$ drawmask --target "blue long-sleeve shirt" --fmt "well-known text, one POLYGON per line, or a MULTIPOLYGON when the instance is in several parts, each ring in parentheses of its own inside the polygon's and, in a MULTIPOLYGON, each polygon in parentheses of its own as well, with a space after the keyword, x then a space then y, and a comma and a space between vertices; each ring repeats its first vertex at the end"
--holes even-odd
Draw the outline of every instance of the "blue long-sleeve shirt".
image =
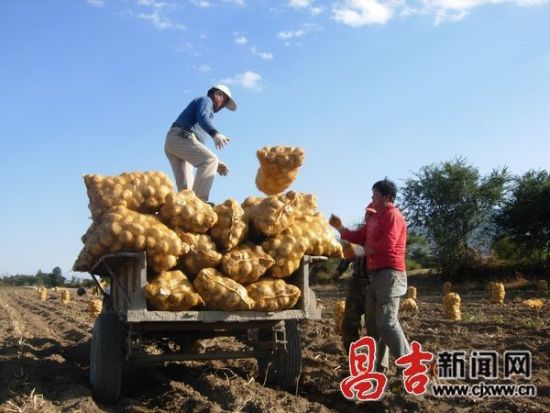
POLYGON ((212 99, 204 95, 204 97, 194 98, 182 112, 172 125, 172 127, 180 127, 194 133, 201 142, 205 142, 202 136, 204 132, 212 136, 219 132, 213 126, 212 121, 214 114, 212 99))

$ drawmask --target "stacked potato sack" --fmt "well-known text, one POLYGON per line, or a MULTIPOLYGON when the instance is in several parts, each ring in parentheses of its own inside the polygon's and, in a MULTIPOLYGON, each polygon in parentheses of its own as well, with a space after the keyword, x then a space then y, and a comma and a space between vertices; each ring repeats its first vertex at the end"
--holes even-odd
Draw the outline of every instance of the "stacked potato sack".
POLYGON ((410 298, 414 300, 416 300, 417 296, 417 290, 415 287, 411 286, 412 287, 408 287, 407 292, 406 298, 410 298))
POLYGON ((93 318, 97 318, 97 316, 101 313, 102 309, 102 300, 96 297, 91 297, 88 304, 89 309, 89 313, 93 318))
POLYGON ((321 213, 317 213, 312 216, 308 215, 304 215, 300 218, 295 220, 294 224, 283 231, 283 234, 288 234, 297 237, 302 237, 306 239, 308 243, 305 254, 332 257, 342 257, 342 245, 336 240, 328 223, 321 213))
POLYGON ((447 294, 443 298, 443 305, 444 317, 451 320, 461 320, 461 311, 460 309, 461 299, 459 295, 452 292, 447 294))
POLYGON ((304 255, 310 243, 304 237, 296 237, 286 234, 268 239, 262 244, 262 248, 275 260, 275 264, 271 267, 270 272, 273 277, 280 278, 285 278, 289 276, 297 270, 304 255))
POLYGON ((205 303, 196 291, 193 285, 180 270, 164 272, 160 274, 152 281, 146 285, 145 290, 146 297, 149 303, 154 310, 169 311, 186 311, 205 303))
POLYGON ((116 206, 124 206, 132 210, 145 213, 156 213, 164 203, 166 197, 173 189, 173 184, 166 174, 159 172, 132 172, 130 173, 123 173, 117 176, 84 175, 84 179, 90 202, 89 206, 91 211, 94 222, 98 223, 105 212, 110 208, 116 206))
POLYGON ((334 314, 335 324, 334 331, 336 335, 342 335, 342 327, 345 309, 346 301, 344 300, 337 300, 334 305, 334 314))
POLYGON ((255 229, 265 236, 274 236, 279 234, 294 223, 297 216, 301 215, 299 206, 300 198, 298 194, 294 191, 290 191, 285 194, 275 195, 270 196, 263 199, 248 212, 252 214, 251 220, 255 229))
POLYGON ((197 197, 192 190, 183 190, 177 193, 171 193, 166 196, 165 204, 160 209, 160 217, 166 225, 175 230, 185 231, 195 233, 205 233, 214 226, 218 219, 217 214, 211 206, 197 197))
POLYGON ((492 304, 503 304, 505 296, 505 288, 503 283, 493 283, 493 284, 490 291, 491 294, 490 301, 492 304))
POLYGON ((74 265, 75 271, 89 271, 97 258, 109 252, 126 251, 147 251, 149 263, 153 270, 160 273, 174 267, 177 263, 177 258, 183 254, 189 252, 189 246, 181 241, 177 234, 161 223, 157 217, 132 211, 123 206, 119 206, 110 209, 103 217, 95 232, 89 236, 83 249, 74 265))
POLYGON ((268 195, 272 195, 280 193, 287 189, 296 178, 299 167, 303 164, 304 158, 304 153, 301 148, 293 147, 287 147, 279 145, 274 147, 265 147, 257 151, 257 156, 260 163, 260 167, 257 173, 256 180, 257 188, 268 195))
POLYGON ((214 226, 210 229, 209 234, 218 247, 224 250, 228 250, 237 246, 246 238, 248 231, 248 224, 243 220, 244 210, 234 199, 228 199, 223 204, 215 206, 214 211, 217 216, 217 221, 214 226))
POLYGON ((244 285, 257 281, 276 261, 263 250, 261 246, 250 244, 243 244, 225 253, 221 260, 221 268, 225 274, 234 280, 244 285))
POLYGON ((197 275, 203 268, 217 267, 222 259, 222 254, 217 251, 215 244, 208 235, 187 233, 176 231, 181 240, 190 247, 189 252, 180 259, 180 264, 184 271, 192 275, 197 275))
POLYGON ((259 311, 276 311, 284 309, 293 308, 296 304, 301 295, 301 290, 296 286, 287 283, 282 279, 265 278, 261 280, 250 284, 246 288, 248 295, 254 304, 252 309, 259 311))
POLYGON ((200 295, 203 299, 209 309, 216 310, 226 310, 230 311, 239 310, 252 310, 254 304, 253 300, 249 297, 245 287, 228 277, 219 272, 213 268, 207 268, 200 271, 193 284, 200 295))

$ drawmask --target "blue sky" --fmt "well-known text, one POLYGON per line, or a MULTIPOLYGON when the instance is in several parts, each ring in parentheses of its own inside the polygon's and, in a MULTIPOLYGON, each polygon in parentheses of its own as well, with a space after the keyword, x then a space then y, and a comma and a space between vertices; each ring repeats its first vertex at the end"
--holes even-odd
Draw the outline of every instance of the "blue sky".
POLYGON ((80 237, 89 226, 86 191, 81 176, 87 172, 107 175, 130 171, 161 170, 173 176, 162 147, 169 126, 192 98, 203 95, 212 83, 228 83, 239 106, 237 112, 221 111, 214 120, 217 128, 232 139, 230 145, 217 153, 230 167, 230 176, 216 178, 210 198, 216 202, 259 194, 253 183, 258 166, 255 151, 266 145, 282 144, 303 147, 307 156, 293 189, 317 194, 322 213, 337 212, 347 223, 357 221, 371 195, 371 184, 387 175, 400 185, 422 166, 463 155, 484 174, 506 164, 513 174, 550 166, 550 8, 548 0, 389 0, 312 1, 308 0, 55 0, 3 0, 0 5, 0 189, 3 197, 0 206, 0 274, 33 273, 60 266, 66 276, 72 275, 71 266, 81 247, 80 237))

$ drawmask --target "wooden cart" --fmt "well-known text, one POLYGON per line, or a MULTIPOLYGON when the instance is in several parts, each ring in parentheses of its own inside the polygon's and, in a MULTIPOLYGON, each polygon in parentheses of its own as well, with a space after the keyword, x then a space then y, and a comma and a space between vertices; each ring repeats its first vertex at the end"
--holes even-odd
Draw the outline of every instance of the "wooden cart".
POLYGON ((147 280, 146 254, 142 252, 122 252, 108 254, 99 259, 90 273, 103 293, 103 310, 94 324, 91 349, 90 376, 94 398, 99 401, 109 403, 119 400, 125 364, 137 362, 160 362, 194 360, 257 358, 261 383, 291 389, 295 388, 301 371, 301 342, 298 321, 307 319, 318 320, 321 316, 314 293, 309 286, 309 269, 311 264, 327 258, 305 256, 298 270, 286 281, 299 287, 303 294, 294 309, 274 312, 242 311, 184 311, 176 312, 148 310, 144 290, 147 280), (163 343, 172 340, 179 343, 191 343, 196 340, 221 336, 236 337, 247 345, 247 350, 222 352, 218 351, 192 352, 192 346, 180 345, 181 351, 154 355, 145 353, 144 344, 163 343), (110 278, 110 290, 105 292, 96 275, 110 278))

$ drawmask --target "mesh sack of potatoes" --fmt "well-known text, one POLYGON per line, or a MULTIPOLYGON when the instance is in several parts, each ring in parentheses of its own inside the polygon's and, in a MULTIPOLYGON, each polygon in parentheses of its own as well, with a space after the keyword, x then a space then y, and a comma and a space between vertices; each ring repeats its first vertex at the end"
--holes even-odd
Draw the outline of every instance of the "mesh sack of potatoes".
POLYGON ((166 196, 173 190, 173 184, 167 175, 161 172, 150 171, 148 172, 137 172, 123 173, 117 176, 105 176, 89 174, 84 176, 84 179, 90 203, 89 205, 94 222, 98 222, 102 215, 110 208, 116 206, 124 206, 132 210, 147 213, 154 213, 159 211, 160 207, 164 204, 166 196))
POLYGON ((228 199, 222 204, 215 206, 214 210, 218 218, 214 226, 209 230, 209 234, 212 239, 219 248, 224 250, 228 250, 235 247, 239 244, 246 238, 248 230, 248 225, 243 219, 244 211, 238 202, 233 199, 228 199))
POLYGON ((218 218, 212 207, 207 203, 198 198, 192 190, 183 190, 177 193, 171 193, 166 196, 165 203, 160 210, 160 217, 170 228, 197 233, 206 233, 216 222, 218 218))
POLYGON ((543 301, 540 299, 529 299, 522 301, 522 305, 526 306, 533 309, 542 309, 544 306, 544 301, 543 301))
POLYGON ((286 283, 284 280, 280 279, 265 278, 245 286, 249 296, 253 300, 254 304, 253 309, 257 311, 279 311, 293 308, 296 304, 301 295, 301 291, 297 286, 286 283))
POLYGON ((196 275, 204 268, 217 267, 222 258, 222 254, 217 251, 215 244, 208 235, 202 234, 194 234, 176 231, 181 240, 186 244, 190 246, 189 252, 180 259, 180 264, 185 272, 192 275, 196 275))
POLYGON ((71 298, 69 290, 64 289, 64 290, 61 291, 61 299, 64 304, 65 304, 69 303, 71 298))
POLYGON ((38 290, 39 301, 46 301, 48 294, 46 289, 42 287, 38 290))
POLYGON ((490 291, 491 296, 490 297, 490 302, 493 304, 503 304, 505 296, 505 288, 503 283, 494 283, 490 291))
POLYGON ((269 237, 277 235, 294 223, 298 213, 298 209, 296 208, 299 204, 299 199, 297 193, 293 191, 290 191, 285 194, 268 196, 261 201, 258 205, 254 207, 254 213, 252 217, 252 221, 254 228, 262 234, 269 237))
POLYGON ((283 231, 282 233, 304 238, 308 243, 305 253, 311 255, 326 256, 328 257, 341 258, 343 253, 342 246, 335 236, 328 223, 320 212, 313 216, 305 215, 298 219, 296 219, 292 225, 283 231))
POLYGON ((461 303, 461 297, 456 293, 451 292, 447 294, 443 297, 443 306, 444 318, 452 320, 461 320, 461 311, 460 307, 461 303))
POLYGON ((275 260, 275 264, 270 268, 269 273, 276 278, 284 278, 289 276, 297 270, 309 244, 305 238, 301 237, 295 237, 291 235, 285 234, 274 238, 268 239, 262 243, 262 248, 275 260))
POLYGON ((242 208, 244 212, 243 219, 244 222, 248 224, 253 216, 255 212, 255 208, 263 201, 264 197, 249 196, 245 199, 241 205, 242 208))
POLYGON ((248 243, 238 246, 225 253, 222 258, 221 263, 221 267, 225 275, 244 285, 257 281, 275 262, 273 258, 263 250, 261 246, 248 243))
POLYGON ((205 302, 208 309, 215 310, 224 310, 228 311, 241 310, 251 310, 254 304, 252 299, 248 295, 246 288, 230 278, 225 276, 213 268, 205 268, 200 271, 193 283, 197 291, 205 302))
POLYGON ((411 286, 412 287, 408 287, 407 291, 406 298, 410 298, 414 300, 416 300, 417 296, 417 290, 416 288, 411 286))
POLYGON ((96 297, 92 297, 89 301, 88 306, 90 315, 95 318, 101 313, 102 309, 102 301, 101 299, 96 297))
POLYGON ((95 260, 107 252, 128 251, 147 251, 148 257, 148 263, 155 272, 163 272, 175 266, 179 256, 189 251, 189 245, 182 242, 175 232, 166 227, 156 216, 136 212, 122 206, 111 208, 104 216, 96 231, 90 235, 73 268, 77 271, 89 271, 95 260))
POLYGON ((258 170, 256 178, 256 185, 259 190, 269 195, 277 194, 282 192, 288 188, 296 178, 299 167, 303 164, 304 158, 304 152, 301 148, 289 147, 279 145, 274 147, 265 147, 257 151, 257 156, 260 162, 260 167, 258 170))
POLYGON ((346 302, 345 300, 337 300, 335 303, 333 308, 334 312, 334 321, 335 319, 334 331, 336 335, 342 335, 342 327, 345 310, 346 302))
POLYGON ((153 280, 145 286, 145 295, 150 307, 155 310, 166 311, 186 311, 191 309, 204 303, 200 295, 198 294, 193 285, 181 271, 177 270, 173 271, 167 271, 160 274, 153 280))
POLYGON ((298 199, 298 216, 306 215, 313 216, 318 212, 318 208, 317 199, 314 194, 302 193, 297 193, 298 199))
POLYGON ((418 311, 418 307, 416 301, 412 298, 405 298, 405 299, 401 301, 400 307, 400 311, 406 312, 417 313, 418 311))

